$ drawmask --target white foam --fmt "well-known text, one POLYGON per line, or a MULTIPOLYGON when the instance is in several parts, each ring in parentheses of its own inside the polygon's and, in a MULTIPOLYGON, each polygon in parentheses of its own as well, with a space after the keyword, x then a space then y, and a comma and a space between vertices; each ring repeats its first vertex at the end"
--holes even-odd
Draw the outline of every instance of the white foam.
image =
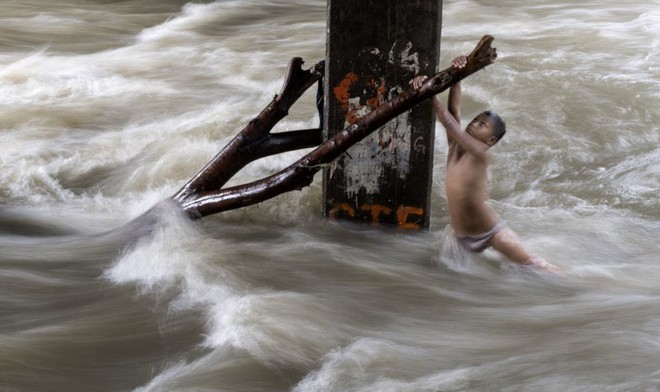
POLYGON ((275 367, 310 367, 316 362, 317 358, 332 348, 338 346, 350 334, 342 329, 333 318, 334 309, 325 305, 323 300, 315 296, 288 292, 265 292, 235 296, 225 301, 218 301, 211 307, 209 317, 210 331, 204 345, 215 348, 229 346, 246 351, 263 363, 275 367))
POLYGON ((221 6, 221 3, 216 2, 209 4, 204 4, 188 3, 183 6, 181 13, 159 25, 145 29, 139 34, 137 38, 139 42, 152 41, 158 40, 176 35, 181 35, 186 38, 196 35, 195 30, 199 25, 216 21, 218 16, 217 11, 221 6))

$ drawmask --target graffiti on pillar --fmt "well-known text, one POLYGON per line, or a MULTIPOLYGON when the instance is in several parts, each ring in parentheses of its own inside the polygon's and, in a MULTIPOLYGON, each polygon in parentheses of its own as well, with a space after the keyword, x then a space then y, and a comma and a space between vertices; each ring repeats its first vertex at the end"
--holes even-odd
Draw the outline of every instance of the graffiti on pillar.
MULTIPOLYGON (((428 132, 422 134, 418 132, 420 121, 419 112, 406 111, 386 124, 349 149, 325 175, 328 189, 333 189, 326 194, 325 213, 332 218, 381 224, 392 224, 404 228, 419 229, 428 225, 427 207, 426 199, 419 196, 418 191, 427 192, 427 179, 420 180, 419 165, 428 163, 424 160, 427 150, 428 132)), ((420 73, 420 68, 429 69, 427 60, 409 40, 398 40, 386 44, 382 47, 363 47, 349 57, 343 58, 326 91, 331 110, 328 123, 330 133, 348 126, 408 89, 408 81, 420 73)))
MULTIPOLYGON (((421 221, 425 211, 423 208, 408 206, 399 206, 395 211, 391 208, 386 206, 380 205, 363 204, 359 209, 370 216, 372 224, 385 223, 393 222, 392 218, 396 218, 395 222, 399 227, 409 229, 420 229, 422 225, 421 221)), ((338 203, 331 208, 328 215, 332 218, 355 218, 358 212, 354 207, 347 203, 338 203)))
MULTIPOLYGON (((347 153, 348 158, 342 163, 346 181, 345 190, 348 197, 352 197, 362 191, 368 194, 379 194, 383 175, 388 170, 397 174, 400 179, 405 180, 410 170, 410 158, 412 145, 408 111, 389 122, 358 144, 350 148, 347 153)), ((373 72, 360 75, 352 71, 347 72, 339 82, 332 87, 332 95, 342 110, 345 127, 377 108, 384 102, 400 94, 406 86, 388 86, 383 76, 384 70, 378 69, 384 66, 392 66, 397 65, 413 75, 419 70, 418 53, 411 53, 412 43, 394 44, 387 54, 383 54, 378 48, 364 49, 361 55, 373 58, 368 63, 374 64, 373 72)))
POLYGON ((353 72, 348 72, 340 83, 333 88, 333 92, 344 114, 346 124, 350 124, 377 108, 385 101, 385 81, 383 77, 377 78, 368 77, 366 81, 361 81, 358 75, 353 72))

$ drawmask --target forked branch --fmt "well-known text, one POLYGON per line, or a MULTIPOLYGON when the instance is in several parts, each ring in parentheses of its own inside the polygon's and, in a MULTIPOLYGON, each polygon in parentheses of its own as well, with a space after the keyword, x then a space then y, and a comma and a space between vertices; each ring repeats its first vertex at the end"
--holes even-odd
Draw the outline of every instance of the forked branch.
POLYGON ((297 149, 312 147, 320 143, 320 130, 298 131, 299 138, 293 138, 291 134, 269 134, 273 127, 288 114, 290 108, 308 88, 321 79, 324 73, 324 63, 320 62, 308 70, 302 70, 303 59, 294 57, 289 64, 285 81, 281 91, 259 115, 252 120, 196 175, 172 198, 181 205, 201 192, 218 190, 241 169, 249 163, 261 157, 297 149))

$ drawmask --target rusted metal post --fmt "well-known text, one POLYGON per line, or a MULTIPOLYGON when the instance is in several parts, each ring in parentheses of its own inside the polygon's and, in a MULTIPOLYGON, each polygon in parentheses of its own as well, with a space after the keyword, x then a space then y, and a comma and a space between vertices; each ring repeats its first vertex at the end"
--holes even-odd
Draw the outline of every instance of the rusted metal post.
MULTIPOLYGON (((326 139, 343 130, 346 126, 395 96, 408 87, 408 80, 419 74, 433 74, 437 72, 440 47, 442 0, 328 0, 328 28, 325 81, 324 135, 326 139)), ((374 223, 392 224, 406 228, 425 228, 429 227, 434 134, 434 118, 428 101, 393 120, 352 148, 333 165, 324 171, 324 212, 328 217, 374 223)))

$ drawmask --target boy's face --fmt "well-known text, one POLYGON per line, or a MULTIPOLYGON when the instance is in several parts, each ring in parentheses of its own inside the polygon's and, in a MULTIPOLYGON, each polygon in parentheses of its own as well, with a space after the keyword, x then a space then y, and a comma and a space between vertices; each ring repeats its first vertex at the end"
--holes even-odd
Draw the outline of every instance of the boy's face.
POLYGON ((470 122, 467 126, 465 130, 469 135, 491 146, 497 142, 497 138, 493 136, 495 125, 494 121, 485 113, 481 113, 470 122))

